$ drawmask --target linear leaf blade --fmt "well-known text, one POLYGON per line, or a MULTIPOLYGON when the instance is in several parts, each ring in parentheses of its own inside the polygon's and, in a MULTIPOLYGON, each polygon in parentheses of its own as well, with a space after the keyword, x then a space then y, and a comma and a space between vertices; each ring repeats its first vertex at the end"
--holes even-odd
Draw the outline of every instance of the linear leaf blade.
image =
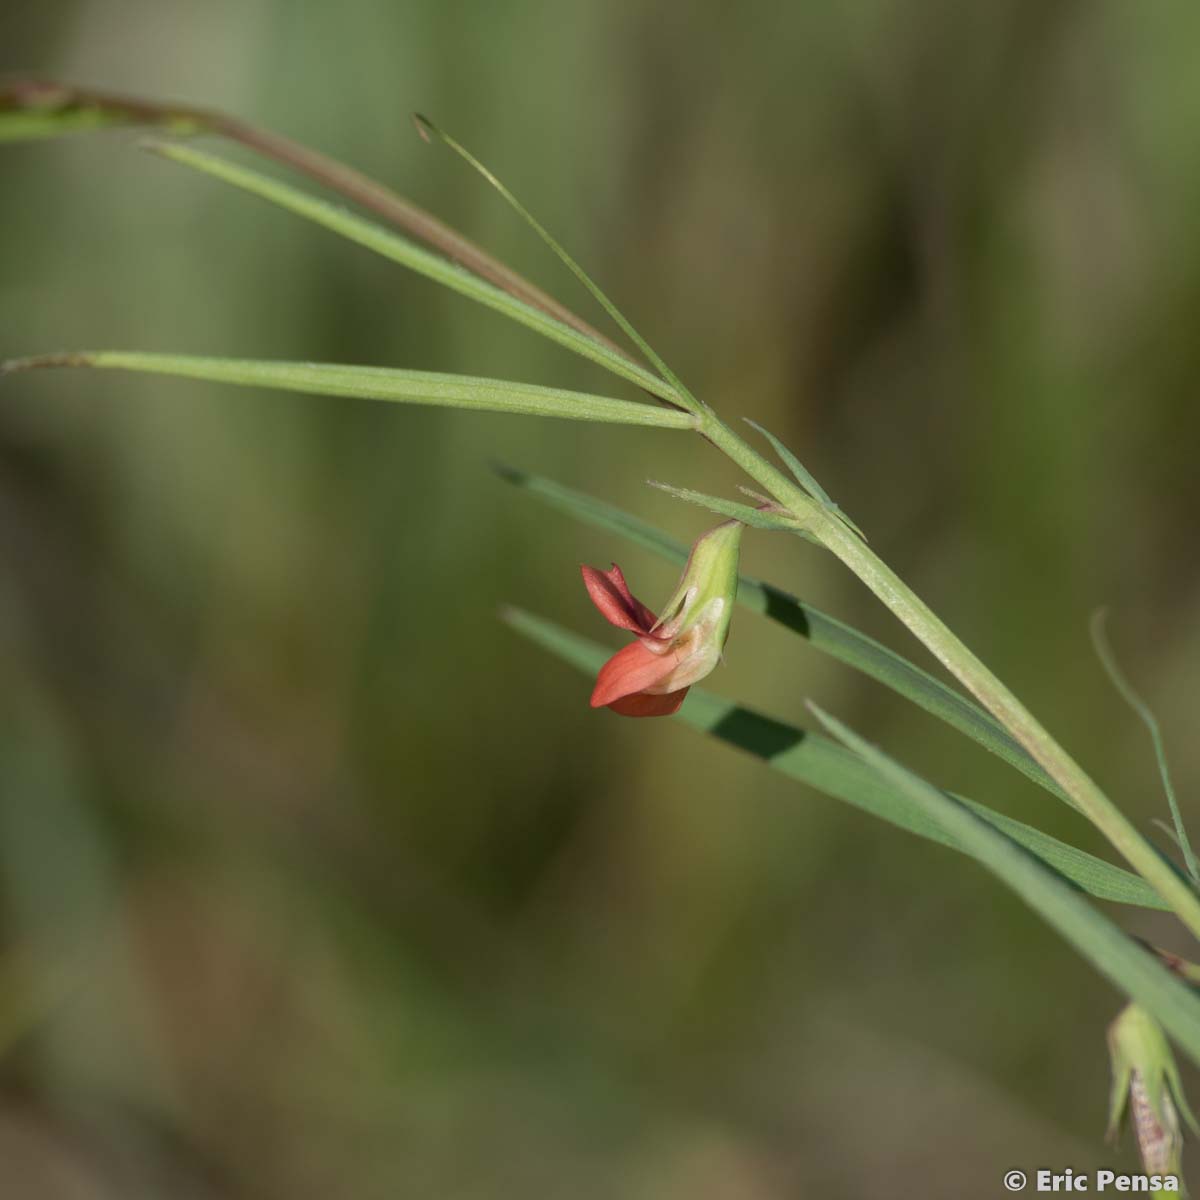
POLYGON ((67 113, 28 111, 12 111, 0 109, 0 143, 9 142, 41 140, 64 135, 69 133, 129 124, 126 120, 108 114, 85 110, 67 113))
POLYGON ((1174 839, 1182 851, 1189 874, 1194 882, 1200 882, 1200 867, 1189 838, 1171 778, 1165 744, 1158 720, 1145 700, 1139 695, 1121 669, 1105 630, 1106 612, 1101 609, 1092 615, 1091 632, 1094 647, 1101 664, 1117 692, 1144 725, 1152 741, 1162 785, 1174 825, 1174 839))
POLYGON ((840 519, 854 532, 866 540, 862 531, 840 508, 798 458, 781 440, 757 422, 746 418, 746 422, 768 441, 800 485, 808 492, 810 496, 840 519))
POLYGON ((599 422, 678 429, 694 428, 694 417, 674 409, 560 389, 494 379, 387 368, 316 363, 260 361, 146 353, 102 351, 46 356, 3 364, 3 373, 54 366, 88 367, 125 370, 306 393, 599 422))
MULTIPOLYGON (((674 719, 758 757, 779 774, 809 786, 923 838, 968 853, 964 844, 852 753, 821 735, 787 724, 695 687, 674 719)), ((963 800, 982 820, 1027 849, 1082 890, 1103 900, 1156 909, 1167 908, 1154 891, 1138 876, 975 802, 963 800)), ((594 673, 610 655, 610 651, 595 642, 517 608, 504 611, 505 622, 522 634, 583 672, 594 673)))
POLYGON ((838 721, 814 707, 815 714, 832 733, 889 784, 958 841, 961 847, 1001 880, 1119 988, 1154 1015, 1194 1062, 1200 1063, 1200 995, 1097 910, 1036 859, 962 803, 915 774, 838 721))
POLYGON ((427 139, 436 137, 451 149, 488 182, 586 289, 622 331, 671 386, 684 405, 692 411, 701 411, 703 406, 687 389, 663 359, 635 328, 616 305, 590 276, 495 174, 462 145, 425 116, 414 114, 418 130, 427 139))
POLYGON ((200 150, 176 143, 148 143, 148 148, 166 158, 202 172, 296 214, 501 313, 671 404, 680 403, 673 387, 607 345, 584 334, 452 262, 371 221, 271 177, 200 150))
POLYGON ((689 489, 677 487, 656 481, 649 481, 652 486, 676 498, 699 506, 721 515, 738 520, 747 525, 769 531, 797 532, 797 524, 794 519, 779 513, 764 510, 689 489))
POLYGON ((150 126, 178 135, 210 134, 224 137, 305 176, 367 210, 521 300, 630 358, 606 337, 558 301, 453 228, 377 180, 340 161, 282 135, 218 111, 153 99, 113 93, 40 79, 16 78, 0 84, 0 141, 36 138, 50 138, 78 131, 122 125, 150 126))

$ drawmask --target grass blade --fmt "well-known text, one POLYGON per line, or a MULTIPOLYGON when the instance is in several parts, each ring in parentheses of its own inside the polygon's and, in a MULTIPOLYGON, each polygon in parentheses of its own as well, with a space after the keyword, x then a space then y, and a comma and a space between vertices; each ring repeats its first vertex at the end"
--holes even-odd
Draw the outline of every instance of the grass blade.
POLYGON ((755 421, 745 418, 746 422, 767 440, 795 478, 811 497, 844 522, 852 531, 865 540, 865 534, 839 507, 797 457, 781 440, 755 421))
POLYGON ((674 409, 546 387, 493 379, 386 368, 325 364, 244 360, 146 353, 101 351, 45 356, 9 362, 0 367, 0 374, 57 366, 126 370, 306 393, 621 424, 684 429, 694 428, 694 416, 674 409))
POLYGON ((500 180, 462 145, 421 114, 414 114, 414 120, 420 133, 428 140, 434 136, 454 151, 488 182, 528 225, 580 282, 630 340, 635 344, 691 411, 700 412, 704 406, 691 394, 652 346, 642 337, 619 309, 565 249, 500 180))
POLYGON ((92 110, 82 109, 66 113, 12 110, 0 107, 0 143, 39 140, 72 133, 132 123, 115 115, 92 110))
MULTIPOLYGON (((976 742, 1062 800, 1067 798, 1035 761, 1007 733, 996 720, 968 698, 919 667, 850 626, 774 587, 745 574, 739 577, 738 601, 744 606, 766 616, 808 640, 812 646, 881 683, 976 742)), ((503 467, 496 467, 501 477, 552 507, 586 523, 618 534, 680 565, 687 561, 688 547, 643 520, 613 505, 538 476, 503 467)))
POLYGON ((372 212, 509 293, 624 356, 630 355, 562 304, 450 226, 391 189, 354 168, 287 137, 214 110, 111 93, 35 79, 16 79, 0 85, 0 141, 55 137, 79 131, 116 126, 153 126, 178 134, 211 134, 227 138, 298 172, 372 212))
POLYGON ((886 782, 944 830, 1054 928, 1116 986, 1154 1015, 1194 1062, 1200 1063, 1200 995, 1171 972, 1169 968, 1093 907, 1045 865, 983 819, 980 815, 896 762, 841 723, 812 706, 822 723, 886 782))
MULTIPOLYGON (((781 722, 695 687, 674 719, 757 757, 785 777, 808 785, 927 840, 965 851, 965 846, 901 792, 885 783, 863 760, 820 735, 781 722)), ((1163 902, 1140 877, 978 804, 962 802, 1005 836, 1022 845, 1077 886, 1100 899, 1143 907, 1165 909, 1163 902)), ((612 653, 595 642, 521 610, 509 609, 502 615, 509 626, 582 671, 593 674, 612 653)))
POLYGON ((458 265, 377 224, 273 178, 194 148, 172 143, 154 143, 147 147, 164 157, 190 167, 279 206, 503 314, 673 405, 681 402, 672 387, 610 346, 585 334, 525 302, 458 265))
POLYGON ((81 131, 115 127, 154 124, 177 133, 197 132, 210 122, 209 115, 185 106, 152 104, 130 98, 121 98, 44 80, 18 78, 0 83, 0 142, 53 138, 81 131))
POLYGON ((721 515, 735 519, 749 526, 770 531, 797 532, 797 523, 790 515, 764 510, 689 489, 675 487, 658 481, 649 481, 651 486, 676 498, 699 506, 721 515))
POLYGON ((1162 784, 1175 828, 1175 839, 1183 854, 1189 874, 1194 882, 1200 882, 1200 867, 1188 837, 1170 774, 1164 742, 1159 724, 1150 707, 1135 690, 1119 666, 1105 630, 1106 612, 1101 610, 1093 615, 1090 627, 1095 651, 1113 686, 1146 727, 1152 740, 1162 784))

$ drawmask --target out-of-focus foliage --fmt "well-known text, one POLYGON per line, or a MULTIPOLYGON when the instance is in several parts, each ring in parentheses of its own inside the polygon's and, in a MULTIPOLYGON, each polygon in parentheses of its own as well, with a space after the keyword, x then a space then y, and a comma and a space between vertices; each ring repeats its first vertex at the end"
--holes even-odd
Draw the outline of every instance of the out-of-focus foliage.
MULTIPOLYGON (((493 619, 508 600, 598 633, 575 566, 616 556, 651 604, 667 595, 675 568, 536 506, 485 469, 496 457, 609 497, 692 541, 705 515, 642 485, 648 476, 727 495, 734 473, 690 437, 227 389, 191 382, 81 372, 13 378, 0 391, 0 863, 2 878, 0 1164, 35 1197, 492 1198, 562 1195, 666 1198, 990 1194, 1007 1168, 1104 1162, 1105 1030, 1117 995, 971 863, 800 789, 686 730, 590 712, 587 681, 535 652, 493 619)), ((728 416, 753 416, 792 445, 882 551, 1143 823, 1165 815, 1143 733, 1105 683, 1087 642, 1086 614, 1105 601, 1122 663, 1162 717, 1184 812, 1200 789, 1200 742, 1189 736, 1199 674, 1197 325, 1200 320, 1200 87, 1193 66, 1200 11, 1186 3, 766 4, 508 3, 53 0, 0 15, 0 68, 230 109, 356 163, 448 219, 574 303, 573 282, 461 162, 415 138, 407 112, 420 107, 480 154, 570 247, 696 392, 728 416)), ((134 149, 136 134, 120 131, 7 148, 0 163, 0 355, 95 347, 404 366, 615 393, 599 370, 347 243, 134 149)), ((796 722, 810 696, 932 779, 1098 851, 1074 815, 979 749, 752 615, 739 613, 715 689, 796 722)), ((912 653, 855 582, 818 550, 751 530, 745 566, 912 653)), ((1187 952, 1158 916, 1126 914, 1130 929, 1187 952)))

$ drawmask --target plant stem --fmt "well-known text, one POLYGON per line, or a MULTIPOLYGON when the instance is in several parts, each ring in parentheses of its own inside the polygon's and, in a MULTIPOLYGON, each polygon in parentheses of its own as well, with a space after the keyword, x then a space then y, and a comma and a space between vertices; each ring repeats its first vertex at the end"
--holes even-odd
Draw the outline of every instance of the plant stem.
POLYGON ((1008 689, 870 547, 711 414, 702 422, 701 433, 804 522, 805 532, 820 541, 850 569, 1013 736, 1063 789, 1079 809, 1158 893, 1196 937, 1200 939, 1200 896, 1008 689))

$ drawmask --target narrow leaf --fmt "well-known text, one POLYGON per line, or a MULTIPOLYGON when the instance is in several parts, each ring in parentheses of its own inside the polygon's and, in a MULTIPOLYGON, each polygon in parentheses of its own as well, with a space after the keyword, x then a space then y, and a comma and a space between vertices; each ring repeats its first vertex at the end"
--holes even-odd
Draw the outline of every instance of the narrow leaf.
POLYGON ((487 181, 528 225, 579 281, 675 391, 691 411, 700 412, 704 407, 686 388, 657 352, 638 332, 618 308, 566 250, 498 178, 463 146, 422 114, 413 114, 419 132, 428 140, 435 136, 456 153, 487 181))
MULTIPOLYGON (((954 689, 856 629, 771 585, 744 574, 739 577, 738 602, 807 639, 813 647, 872 678, 972 739, 1060 799, 1067 800, 1059 788, 992 716, 954 689)), ((688 548, 659 529, 613 505, 544 478, 505 467, 497 468, 502 477, 545 503, 591 525, 617 533, 673 562, 686 563, 688 548)))
POLYGON ((919 777, 829 715, 811 705, 821 722, 885 781, 939 826, 1053 927, 1116 986, 1154 1015, 1194 1062, 1200 1063, 1200 995, 1090 904, 1045 865, 958 800, 919 777))
POLYGON ((156 105, 124 97, 120 98, 43 80, 17 78, 0 83, 0 142, 58 137, 76 132, 111 127, 153 123, 176 133, 195 132, 204 126, 207 117, 197 110, 175 105, 156 105))
POLYGON ((669 408, 534 385, 492 379, 387 368, 309 363, 259 361, 129 352, 100 351, 46 356, 9 362, 0 368, 4 374, 30 369, 61 366, 128 370, 321 395, 339 396, 590 421, 680 429, 693 428, 695 419, 689 414, 669 408))
MULTIPOLYGON (((963 851, 964 846, 902 793, 887 784, 858 757, 820 735, 783 723, 693 686, 685 703, 674 719, 753 755, 787 778, 805 784, 923 838, 963 851)), ((1080 888, 1101 899, 1148 908, 1166 909, 1159 897, 1140 877, 975 802, 961 801, 1006 836, 1019 843, 1080 888)), ((501 614, 508 625, 585 673, 595 673, 611 653, 604 646, 516 608, 501 614)))
POLYGON ((777 454, 795 478, 811 497, 839 518, 854 532, 865 541, 866 537, 861 530, 839 507, 797 457, 780 439, 753 420, 745 418, 747 423, 770 442, 777 454))
POLYGON ((675 487, 661 482, 651 480, 649 485, 674 497, 710 510, 721 515, 738 520, 747 525, 770 531, 797 532, 797 523, 793 517, 776 512, 766 511, 736 502, 708 495, 694 490, 675 487))
POLYGON ((149 143, 148 148, 162 156, 212 176, 292 212, 505 315, 671 404, 680 403, 672 387, 610 346, 584 334, 452 262, 375 223, 268 176, 191 147, 169 143, 149 143))
POLYGON ((1188 837, 1171 777, 1161 728, 1151 708, 1136 691, 1122 671, 1107 637, 1105 627, 1106 613, 1101 609, 1093 615, 1090 628, 1095 651, 1113 686, 1146 727, 1151 738, 1164 791, 1175 829, 1175 839, 1182 852, 1191 878, 1200 883, 1200 867, 1188 837))
POLYGON ((509 293, 628 358, 628 354, 551 296, 454 229, 387 186, 340 161, 282 135, 217 111, 35 79, 12 79, 0 85, 0 141, 22 138, 50 138, 78 131, 118 125, 154 126, 179 135, 205 133, 221 136, 300 173, 380 217, 509 293))
POLYGON ((69 133, 126 124, 130 122, 114 115, 87 109, 64 112, 17 111, 0 108, 0 143, 44 139, 69 133))

